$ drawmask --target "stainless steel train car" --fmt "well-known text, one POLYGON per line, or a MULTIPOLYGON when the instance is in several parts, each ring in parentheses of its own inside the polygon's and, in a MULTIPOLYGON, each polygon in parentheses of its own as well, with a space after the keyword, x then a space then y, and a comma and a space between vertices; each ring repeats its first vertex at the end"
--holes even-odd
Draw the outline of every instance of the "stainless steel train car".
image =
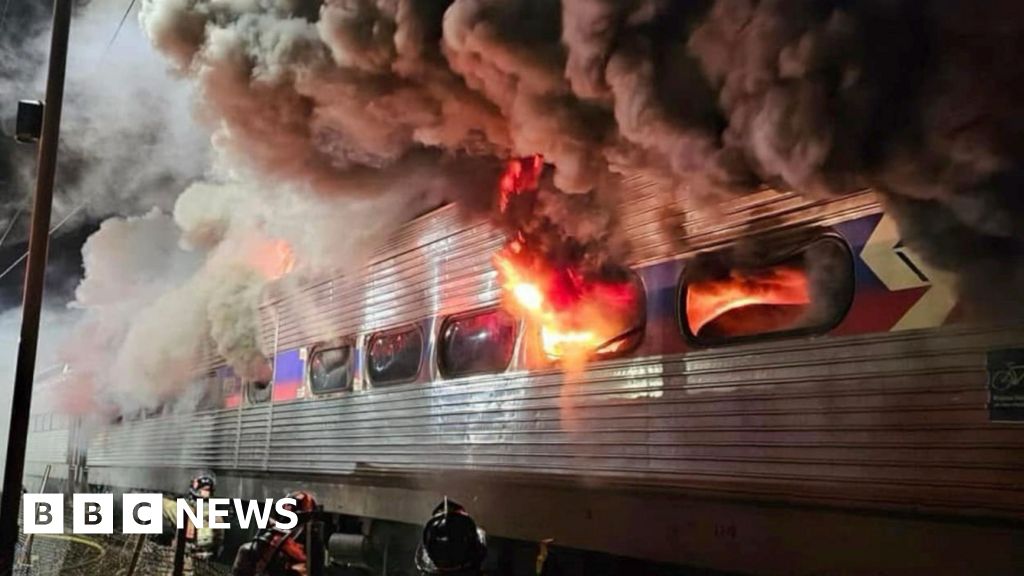
POLYGON ((66 383, 67 365, 57 365, 45 368, 37 373, 34 395, 35 399, 32 406, 27 440, 25 469, 23 485, 29 490, 62 491, 72 491, 81 479, 80 475, 84 472, 84 445, 79 444, 81 421, 63 411, 55 409, 53 399, 66 383))
POLYGON ((215 360, 206 368, 218 402, 208 410, 124 422, 100 432, 87 446, 88 481, 92 484, 177 491, 199 467, 216 471, 224 496, 270 498, 297 486, 313 490, 331 512, 382 523, 419 523, 443 494, 464 503, 493 536, 533 542, 551 538, 564 547, 736 572, 783 574, 1006 574, 1024 571, 1024 433, 1011 397, 1024 364, 1024 331, 1019 326, 964 323, 950 280, 900 244, 896 228, 871 192, 821 201, 769 190, 698 211, 667 200, 655 183, 631 178, 619 219, 631 244, 638 296, 634 325, 577 371, 570 371, 539 346, 535 326, 501 309, 502 289, 491 260, 506 238, 487 221, 465 221, 451 205, 410 221, 360 272, 267 292, 262 309, 262 338, 274 374, 270 382, 243 382, 215 360))

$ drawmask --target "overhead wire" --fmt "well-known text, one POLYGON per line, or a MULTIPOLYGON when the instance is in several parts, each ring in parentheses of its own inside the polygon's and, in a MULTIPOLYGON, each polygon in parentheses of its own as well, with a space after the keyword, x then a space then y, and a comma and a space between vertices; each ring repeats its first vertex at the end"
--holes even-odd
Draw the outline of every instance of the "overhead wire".
MULTIPOLYGON (((84 204, 78 206, 69 213, 56 225, 49 230, 48 234, 51 236, 84 207, 84 204)), ((25 260, 28 256, 28 251, 26 251, 14 262, 10 265, 2 272, 0 272, 0 280, 1 280, 25 260)))
POLYGON ((115 31, 107 45, 104 51, 104 56, 107 54, 117 39, 128 17, 132 11, 135 5, 137 0, 130 0, 129 4, 123 15, 115 31))
MULTIPOLYGON (((130 0, 130 1, 100 59, 102 61, 116 41, 124 25, 136 4, 138 0, 130 0)), ((52 235, 85 206, 85 201, 68 214, 55 226, 49 230, 48 235, 52 235)), ((28 251, 26 251, 2 272, 0 272, 0 281, 5 277, 28 257, 28 251)), ((1 247, 13 228, 14 223, 21 214, 24 209, 20 208, 12 219, 2 237, 0 237, 0 245, 1 247)), ((5 0, 3 11, 0 17, 0 29, 3 26, 11 0, 5 0)))
POLYGON ((9 222, 3 234, 0 238, 0 247, 2 247, 11 231, 12 231, 15 224, 25 208, 20 207, 19 208, 9 222))

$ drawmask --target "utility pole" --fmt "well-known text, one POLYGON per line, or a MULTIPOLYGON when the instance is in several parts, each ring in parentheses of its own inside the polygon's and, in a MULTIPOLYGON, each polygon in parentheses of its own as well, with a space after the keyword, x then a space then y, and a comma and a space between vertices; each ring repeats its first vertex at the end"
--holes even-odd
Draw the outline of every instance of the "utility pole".
POLYGON ((53 23, 42 130, 38 153, 37 178, 29 241, 29 251, 23 298, 23 313, 11 410, 11 417, 0 507, 0 576, 7 576, 13 573, 19 531, 18 524, 25 456, 41 311, 59 136, 72 6, 72 0, 54 0, 53 23))

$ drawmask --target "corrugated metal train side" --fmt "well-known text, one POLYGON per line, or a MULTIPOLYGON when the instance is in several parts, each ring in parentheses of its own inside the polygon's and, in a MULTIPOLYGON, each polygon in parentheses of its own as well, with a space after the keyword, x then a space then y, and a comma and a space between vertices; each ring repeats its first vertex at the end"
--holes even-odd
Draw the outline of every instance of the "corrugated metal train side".
MULTIPOLYGON (((621 214, 647 294, 647 326, 642 344, 625 357, 594 362, 574 376, 530 362, 522 323, 513 362, 504 373, 442 379, 437 360, 441 322, 449 315, 498 305, 501 292, 490 259, 504 237, 487 223, 464 223, 450 206, 408 224, 359 274, 271 290, 263 308, 264 347, 275 361, 274 400, 261 403, 238 400, 229 408, 126 422, 100 432, 87 446, 90 483, 178 491, 197 467, 215 470, 227 496, 268 497, 300 485, 314 490, 330 510, 370 518, 417 523, 443 493, 465 502, 495 535, 532 540, 552 537, 567 546, 728 570, 762 573, 1012 573, 1024 567, 1024 462, 1021 425, 989 419, 986 359, 990 351, 1024 348, 1024 329, 959 323, 944 280, 904 251, 871 193, 818 202, 769 191, 722 205, 709 216, 675 207, 655 185, 636 180, 621 214), (813 228, 841 234, 856 257, 856 292, 846 318, 827 333, 703 348, 683 338, 678 322, 680 272, 695 253, 726 247, 742 239, 788 237, 813 228), (364 358, 370 333, 415 324, 426 335, 421 369, 411 383, 377 388, 368 379, 364 358), (312 395, 306 363, 315 345, 342 337, 354 342, 354 389, 340 394, 312 395)), ((208 369, 230 379, 213 358, 208 369)))

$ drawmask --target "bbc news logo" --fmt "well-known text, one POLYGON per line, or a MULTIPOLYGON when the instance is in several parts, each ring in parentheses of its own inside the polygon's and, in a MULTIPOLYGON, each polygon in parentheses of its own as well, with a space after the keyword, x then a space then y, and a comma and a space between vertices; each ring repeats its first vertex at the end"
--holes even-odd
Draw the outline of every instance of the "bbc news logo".
MULTIPOLYGON (((266 499, 262 501, 222 498, 200 499, 190 502, 182 497, 174 501, 176 526, 180 531, 190 524, 197 529, 228 529, 231 525, 227 520, 233 511, 240 528, 247 530, 252 523, 259 529, 266 529, 271 522, 272 512, 276 512, 275 525, 283 530, 294 528, 298 523, 298 517, 294 510, 297 502, 294 498, 266 499)), ((123 495, 120 516, 121 532, 125 534, 159 534, 163 531, 164 499, 162 494, 127 493, 123 495)), ((113 534, 116 511, 113 494, 73 494, 72 507, 72 534, 113 534)), ((65 532, 64 511, 64 494, 23 494, 23 532, 27 534, 61 534, 65 532)))

